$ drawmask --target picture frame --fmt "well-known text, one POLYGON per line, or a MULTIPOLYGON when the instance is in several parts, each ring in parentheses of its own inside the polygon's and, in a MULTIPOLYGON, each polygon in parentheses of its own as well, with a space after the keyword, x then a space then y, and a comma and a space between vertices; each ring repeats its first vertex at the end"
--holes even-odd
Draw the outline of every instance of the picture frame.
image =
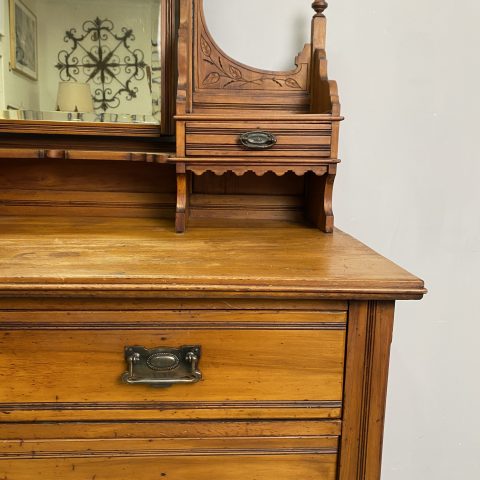
POLYGON ((37 24, 37 16, 20 0, 9 0, 10 18, 10 22, 9 26, 10 34, 10 68, 34 80, 38 80, 38 47, 37 24))

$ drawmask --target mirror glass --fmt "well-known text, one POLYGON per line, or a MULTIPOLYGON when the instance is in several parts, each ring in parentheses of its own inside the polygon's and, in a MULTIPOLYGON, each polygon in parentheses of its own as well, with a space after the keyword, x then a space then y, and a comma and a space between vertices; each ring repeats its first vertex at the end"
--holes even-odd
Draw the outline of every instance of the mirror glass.
POLYGON ((16 120, 35 120, 122 123, 160 123, 161 105, 161 0, 0 0, 0 52, 2 65, 0 77, 0 118, 16 120))

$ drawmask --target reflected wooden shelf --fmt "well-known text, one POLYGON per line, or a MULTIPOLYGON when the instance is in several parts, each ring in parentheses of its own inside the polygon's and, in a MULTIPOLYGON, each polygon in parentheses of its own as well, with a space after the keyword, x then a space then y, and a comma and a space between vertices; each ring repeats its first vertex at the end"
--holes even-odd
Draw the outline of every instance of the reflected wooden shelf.
POLYGON ((166 163, 171 154, 158 152, 138 152, 103 150, 83 150, 43 149, 27 148, 23 149, 13 148, 0 148, 0 159, 38 159, 61 160, 84 160, 142 162, 153 163, 166 163))
POLYGON ((55 135, 63 134, 70 135, 109 136, 117 136, 142 137, 157 138, 161 133, 161 126, 153 124, 123 124, 92 122, 77 122, 73 121, 69 122, 40 121, 30 120, 16 120, 0 119, 0 133, 34 134, 55 135))

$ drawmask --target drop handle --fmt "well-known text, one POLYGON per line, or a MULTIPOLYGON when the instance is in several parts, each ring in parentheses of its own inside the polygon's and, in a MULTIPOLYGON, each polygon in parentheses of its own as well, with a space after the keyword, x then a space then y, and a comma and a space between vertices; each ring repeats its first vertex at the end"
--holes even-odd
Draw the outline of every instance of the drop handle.
POLYGON ((239 140, 242 145, 248 149, 255 150, 262 150, 269 149, 275 146, 277 142, 276 136, 269 132, 258 130, 254 131, 247 132, 240 135, 239 140))
POLYGON ((123 383, 130 385, 148 385, 154 387, 168 387, 180 384, 193 384, 198 382, 203 378, 198 366, 201 354, 201 346, 183 346, 178 348, 162 347, 151 349, 138 346, 129 346, 125 348, 125 359, 128 369, 122 376, 123 383))

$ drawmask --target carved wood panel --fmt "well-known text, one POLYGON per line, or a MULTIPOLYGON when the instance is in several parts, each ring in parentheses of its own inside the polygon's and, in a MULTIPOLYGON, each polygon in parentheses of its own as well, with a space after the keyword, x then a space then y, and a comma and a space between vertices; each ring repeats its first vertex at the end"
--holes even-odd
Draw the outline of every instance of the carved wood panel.
POLYGON ((203 1, 199 0, 196 4, 197 8, 195 12, 194 61, 194 87, 193 98, 196 111, 220 110, 233 108, 247 110, 255 110, 259 105, 270 110, 296 112, 300 113, 309 111, 310 70, 311 50, 310 44, 306 46, 296 59, 296 68, 290 71, 280 71, 276 72, 254 68, 243 64, 226 55, 213 39, 207 27, 203 10, 203 1))

